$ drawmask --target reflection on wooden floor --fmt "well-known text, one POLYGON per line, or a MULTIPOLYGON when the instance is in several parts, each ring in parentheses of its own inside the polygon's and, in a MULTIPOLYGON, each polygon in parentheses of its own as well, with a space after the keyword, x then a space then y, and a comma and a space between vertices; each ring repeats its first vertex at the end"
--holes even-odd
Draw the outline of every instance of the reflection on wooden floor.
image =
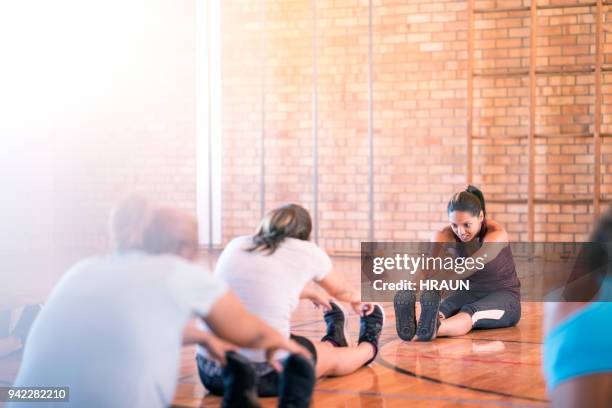
MULTIPOLYGON (((392 304, 384 305, 387 318, 383 333, 381 351, 378 358, 370 367, 363 368, 348 377, 320 379, 314 392, 314 407, 394 407, 404 406, 429 407, 480 406, 504 406, 537 407, 546 406, 545 384, 541 372, 541 325, 543 308, 541 303, 523 303, 523 315, 518 327, 503 329, 474 331, 463 337, 438 339, 430 343, 403 342, 395 335, 395 322, 392 304)), ((174 404, 181 407, 217 407, 220 403, 220 398, 206 395, 197 374, 194 356, 194 347, 183 350, 181 373, 174 404)), ((309 303, 302 302, 294 316, 292 331, 316 341, 325 333, 320 311, 313 309, 309 303)), ((334 267, 346 273, 356 285, 359 280, 359 258, 334 258, 334 267)), ((358 316, 351 314, 349 318, 349 332, 354 342, 358 333, 358 316)), ((276 407, 276 398, 259 399, 265 407, 276 407)))

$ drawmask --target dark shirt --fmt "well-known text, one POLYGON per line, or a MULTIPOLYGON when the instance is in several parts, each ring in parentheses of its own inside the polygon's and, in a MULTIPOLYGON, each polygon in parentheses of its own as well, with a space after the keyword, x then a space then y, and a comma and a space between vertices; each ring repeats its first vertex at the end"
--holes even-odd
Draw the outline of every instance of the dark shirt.
MULTIPOLYGON (((467 278, 470 282, 470 291, 485 292, 492 292, 504 290, 512 293, 520 299, 520 282, 518 278, 514 261, 510 245, 506 245, 496 257, 485 264, 484 268, 477 271, 467 278)), ((475 247, 475 251, 482 247, 487 230, 486 219, 482 224, 481 230, 476 238, 475 247)), ((453 233, 454 237, 457 242, 462 242, 458 236, 453 233)), ((472 247, 469 243, 465 243, 466 248, 472 247)), ((476 252, 467 250, 472 253, 476 252)))

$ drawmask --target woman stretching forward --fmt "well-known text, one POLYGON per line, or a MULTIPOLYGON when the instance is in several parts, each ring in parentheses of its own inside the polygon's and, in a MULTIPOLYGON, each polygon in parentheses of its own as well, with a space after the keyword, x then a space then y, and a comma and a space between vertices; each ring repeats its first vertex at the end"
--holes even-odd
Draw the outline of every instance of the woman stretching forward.
MULTIPOLYGON (((311 230, 311 219, 307 211, 299 205, 289 204, 276 209, 267 214, 261 222, 255 235, 238 237, 230 242, 221 255, 216 266, 214 275, 228 284, 248 310, 289 338, 293 339, 311 352, 316 377, 346 375, 373 361, 378 352, 378 343, 384 320, 383 309, 378 305, 361 303, 359 293, 351 287, 341 274, 333 270, 331 261, 327 254, 315 244, 309 241, 311 230), (297 306, 300 298, 309 298, 316 303, 327 305, 328 309, 324 316, 327 327, 326 335, 319 341, 312 341, 306 338, 289 334, 291 314, 297 306), (360 315, 360 330, 357 346, 349 346, 345 336, 345 315, 335 303, 330 303, 304 288, 313 280, 332 297, 351 304, 352 308, 360 315)), ((281 376, 267 361, 262 351, 242 349, 239 353, 251 360, 257 379, 257 391, 260 396, 277 396, 281 376)), ((205 387, 215 394, 222 393, 220 366, 201 347, 197 357, 200 376, 205 387)))
POLYGON ((397 292, 394 301, 397 335, 403 340, 429 341, 438 336, 458 336, 465 335, 474 328, 481 329, 503 328, 516 325, 521 317, 520 285, 506 231, 500 224, 486 217, 484 194, 475 186, 468 186, 466 190, 455 194, 448 203, 447 210, 450 224, 434 235, 433 242, 442 243, 459 243, 460 256, 484 259, 484 268, 474 271, 469 277, 469 290, 453 292, 441 302, 440 292, 434 291, 421 292, 421 314, 417 326, 415 316, 415 293, 411 291, 397 292))

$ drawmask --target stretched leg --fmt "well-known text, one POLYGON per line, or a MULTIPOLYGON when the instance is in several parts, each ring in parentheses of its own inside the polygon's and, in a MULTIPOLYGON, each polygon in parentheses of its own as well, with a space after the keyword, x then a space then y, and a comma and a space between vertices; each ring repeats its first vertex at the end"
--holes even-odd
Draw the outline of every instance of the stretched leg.
POLYGON ((510 327, 516 325, 520 319, 521 313, 521 307, 520 302, 517 297, 510 292, 504 291, 497 291, 489 294, 483 298, 471 304, 462 307, 461 312, 469 313, 471 316, 473 328, 478 329, 488 329, 510 327))
POLYGON ((315 346, 317 353, 316 374, 317 378, 325 376, 340 376, 349 374, 364 366, 368 361, 374 357, 375 351, 374 347, 369 343, 365 342, 353 347, 335 347, 331 344, 327 342, 317 342, 315 346))
POLYGON ((488 294, 486 293, 471 291, 455 291, 450 294, 443 299, 440 305, 440 312, 447 318, 456 315, 461 309, 464 305, 473 303, 486 296, 488 294))
POLYGON ((326 314, 325 318, 327 325, 327 333, 320 342, 314 344, 316 351, 316 377, 348 375, 374 360, 378 352, 378 343, 384 323, 384 312, 380 306, 376 305, 373 312, 369 315, 360 317, 360 332, 357 347, 337 347, 341 343, 347 344, 344 335, 340 335, 344 318, 343 313, 337 311, 333 312, 336 308, 326 314))
POLYGON ((462 307, 477 301, 485 295, 481 293, 470 291, 455 291, 441 302, 439 315, 440 321, 440 326, 438 330, 437 336, 460 336, 468 333, 472 328, 472 321, 470 313, 461 312, 462 307))
POLYGON ((436 336, 459 336, 467 334, 472 328, 479 329, 485 329, 509 327, 517 324, 520 318, 521 312, 520 302, 511 292, 503 291, 499 291, 491 293, 472 302, 461 306, 458 313, 451 315, 447 312, 448 308, 443 308, 444 302, 440 307, 440 312, 438 316, 440 320, 440 325, 436 336))
POLYGON ((445 318, 443 314, 440 315, 440 326, 438 330, 437 336, 459 336, 467 334, 472 328, 472 316, 469 314, 464 312, 460 312, 455 315, 448 318, 445 318))

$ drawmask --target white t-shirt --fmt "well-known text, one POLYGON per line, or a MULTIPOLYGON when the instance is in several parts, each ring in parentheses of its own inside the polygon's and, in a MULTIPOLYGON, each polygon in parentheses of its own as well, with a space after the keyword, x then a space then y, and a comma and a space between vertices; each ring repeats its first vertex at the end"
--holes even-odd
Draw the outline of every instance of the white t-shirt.
MULTIPOLYGON (((65 274, 53 291, 31 330, 15 386, 69 386, 70 404, 58 403, 60 407, 166 407, 172 403, 179 369, 183 327, 195 315, 206 316, 214 304, 227 290, 227 284, 211 276, 199 267, 174 256, 153 256, 136 251, 88 259, 79 263, 65 274)), ((23 408, 24 404, 20 403, 14 407, 23 408)))
MULTIPOLYGON (((269 256, 268 251, 246 251, 253 246, 252 236, 242 236, 231 241, 219 257, 215 270, 214 275, 224 281, 236 294, 248 310, 262 319, 288 338, 290 334, 290 321, 292 313, 299 303, 299 296, 306 284, 311 280, 320 281, 332 269, 331 258, 313 242, 290 238, 284 239, 274 253, 269 256)), ((265 361, 264 351, 242 349, 241 354, 256 362, 265 361)), ((206 350, 198 347, 199 354, 207 355, 206 350)), ((278 353, 280 359, 284 354, 278 353)))

